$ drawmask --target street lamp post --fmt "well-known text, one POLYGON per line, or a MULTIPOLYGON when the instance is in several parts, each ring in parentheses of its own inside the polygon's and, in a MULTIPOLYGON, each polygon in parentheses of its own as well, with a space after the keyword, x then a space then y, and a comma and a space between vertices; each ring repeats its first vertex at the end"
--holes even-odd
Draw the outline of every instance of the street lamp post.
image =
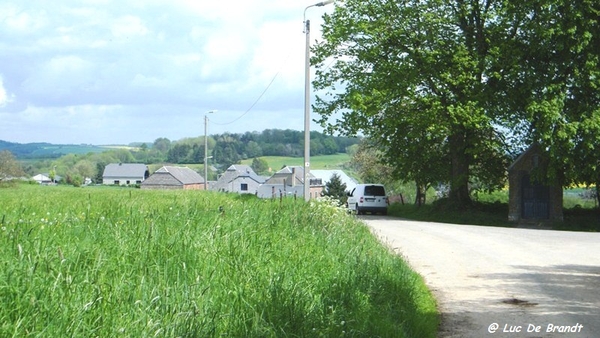
POLYGON ((304 109, 304 198, 307 203, 310 199, 310 183, 309 179, 310 169, 310 20, 306 20, 306 12, 308 8, 325 6, 334 2, 334 0, 326 0, 306 7, 304 11, 304 32, 306 36, 305 51, 305 86, 304 109))
POLYGON ((208 169, 207 165, 208 157, 208 151, 207 132, 208 118, 207 114, 211 113, 215 113, 218 111, 214 110, 209 110, 204 116, 204 169, 204 190, 208 189, 207 179, 208 181, 208 169))

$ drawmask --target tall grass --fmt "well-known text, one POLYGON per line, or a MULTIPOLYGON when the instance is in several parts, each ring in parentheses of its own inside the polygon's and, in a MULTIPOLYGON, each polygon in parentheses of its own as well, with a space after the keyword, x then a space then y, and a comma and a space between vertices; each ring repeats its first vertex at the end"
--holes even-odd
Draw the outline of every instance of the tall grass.
POLYGON ((327 203, 306 203, 292 199, 268 200, 204 192, 21 186, 0 191, 0 337, 126 336, 195 337, 435 337, 438 320, 435 303, 420 277, 410 270, 404 262, 377 242, 364 225, 327 203))

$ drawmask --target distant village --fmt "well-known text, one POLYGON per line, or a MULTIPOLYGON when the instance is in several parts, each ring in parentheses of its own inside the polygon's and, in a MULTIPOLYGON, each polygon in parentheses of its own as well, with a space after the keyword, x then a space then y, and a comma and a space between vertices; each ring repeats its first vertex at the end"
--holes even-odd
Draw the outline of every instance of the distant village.
MULTIPOLYGON (((220 175, 216 181, 209 181, 193 169, 185 166, 163 166, 150 175, 148 165, 136 163, 112 163, 105 166, 102 178, 102 185, 117 186, 138 186, 142 189, 158 189, 171 190, 175 189, 190 190, 206 190, 244 194, 253 194, 261 198, 273 198, 283 196, 303 196, 304 178, 304 168, 300 166, 286 166, 270 176, 257 175, 249 165, 235 164, 230 166, 220 175)), ((342 170, 311 170, 308 176, 310 187, 309 191, 312 199, 321 196, 326 184, 336 174, 346 186, 346 190, 350 190, 358 183, 342 170)), ((60 176, 51 177, 46 173, 35 175, 32 179, 41 184, 55 184, 61 180, 60 176)), ((92 183, 91 178, 85 178, 83 185, 88 185, 92 183)))

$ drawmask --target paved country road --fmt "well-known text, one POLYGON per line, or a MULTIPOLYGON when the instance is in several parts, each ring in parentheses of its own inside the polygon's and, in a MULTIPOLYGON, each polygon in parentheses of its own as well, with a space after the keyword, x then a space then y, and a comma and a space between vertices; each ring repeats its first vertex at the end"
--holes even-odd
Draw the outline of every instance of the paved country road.
POLYGON ((585 338, 600 337, 600 233, 593 233, 473 226, 411 221, 379 216, 365 216, 361 217, 378 237, 406 259, 413 268, 423 276, 427 284, 437 298, 442 318, 439 337, 572 337, 585 338))

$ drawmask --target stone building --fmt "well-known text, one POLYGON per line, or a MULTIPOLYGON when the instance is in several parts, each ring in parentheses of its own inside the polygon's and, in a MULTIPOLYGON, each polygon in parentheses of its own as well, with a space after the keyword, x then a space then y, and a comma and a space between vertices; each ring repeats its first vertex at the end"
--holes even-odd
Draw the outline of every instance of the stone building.
POLYGON ((509 213, 508 217, 509 221, 526 223, 530 222, 563 221, 563 191, 560 182, 548 182, 544 179, 539 178, 546 176, 549 161, 543 149, 539 145, 534 144, 521 154, 509 168, 508 172, 509 178, 509 213))
POLYGON ((195 190, 204 190, 204 178, 195 171, 187 167, 163 166, 141 183, 140 188, 143 189, 172 189, 195 190))

